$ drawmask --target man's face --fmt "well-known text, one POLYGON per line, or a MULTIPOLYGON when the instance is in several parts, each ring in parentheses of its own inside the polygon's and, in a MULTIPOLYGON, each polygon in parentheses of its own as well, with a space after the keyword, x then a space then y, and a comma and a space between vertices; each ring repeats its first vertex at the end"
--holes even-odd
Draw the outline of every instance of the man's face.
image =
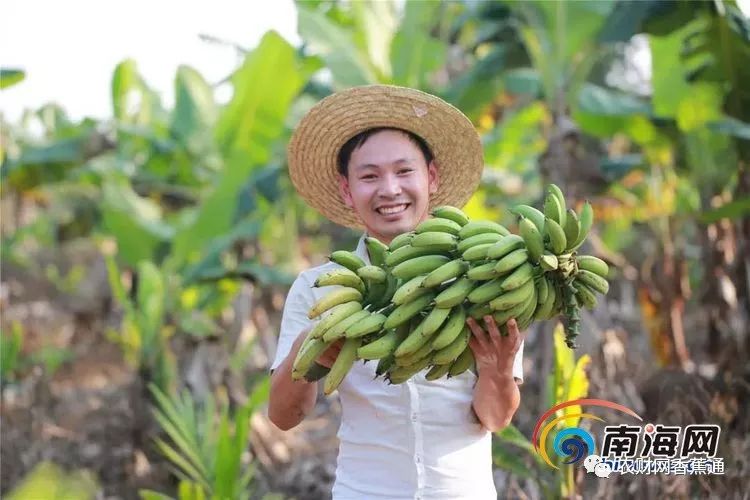
POLYGON ((358 213, 365 225, 368 233, 385 243, 389 243, 396 235, 413 230, 417 224, 428 217, 430 194, 436 192, 438 183, 437 169, 432 161, 428 167, 420 148, 400 131, 385 130, 372 135, 357 149, 353 151, 350 158, 347 179, 340 175, 340 190, 344 202, 358 213))

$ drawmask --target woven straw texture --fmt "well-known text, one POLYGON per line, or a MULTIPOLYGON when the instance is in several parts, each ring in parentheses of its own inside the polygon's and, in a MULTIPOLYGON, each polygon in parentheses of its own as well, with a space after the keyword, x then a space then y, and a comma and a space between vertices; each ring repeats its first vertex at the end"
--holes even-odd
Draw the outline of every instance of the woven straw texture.
POLYGON ((435 96, 414 89, 384 85, 369 85, 349 89, 331 95, 318 102, 301 120, 288 145, 288 158, 291 181, 302 198, 331 221, 350 228, 362 229, 363 225, 356 213, 344 204, 340 196, 338 185, 337 159, 338 151, 350 138, 365 130, 376 127, 395 127, 411 131, 424 139, 433 152, 439 175, 439 190, 431 197, 430 207, 447 204, 462 208, 479 184, 484 164, 480 138, 470 120, 456 108, 435 96))

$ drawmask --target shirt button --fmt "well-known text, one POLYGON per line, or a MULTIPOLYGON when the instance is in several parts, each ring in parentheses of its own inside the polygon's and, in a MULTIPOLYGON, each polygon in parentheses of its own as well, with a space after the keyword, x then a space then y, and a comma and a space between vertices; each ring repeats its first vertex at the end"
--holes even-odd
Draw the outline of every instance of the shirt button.
POLYGON ((416 455, 415 460, 416 458, 416 463, 421 463, 421 457, 420 455, 416 455))
POLYGON ((411 416, 411 418, 412 422, 416 422, 417 420, 417 414, 415 413, 414 412, 411 416))

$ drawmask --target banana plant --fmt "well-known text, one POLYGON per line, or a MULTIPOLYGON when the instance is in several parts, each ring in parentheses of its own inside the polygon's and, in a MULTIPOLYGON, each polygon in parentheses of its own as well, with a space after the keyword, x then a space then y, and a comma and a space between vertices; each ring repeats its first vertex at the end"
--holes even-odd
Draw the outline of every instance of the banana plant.
MULTIPOLYGON (((553 474, 535 449, 533 444, 512 424, 495 434, 493 445, 493 463, 498 467, 506 470, 520 477, 536 482, 543 493, 543 498, 573 498, 576 492, 576 485, 574 475, 574 465, 562 464, 562 458, 553 452, 549 454, 557 467, 553 474)), ((587 354, 576 359, 574 352, 566 346, 564 328, 559 322, 553 330, 554 348, 554 369, 549 375, 548 390, 545 407, 549 408, 557 404, 587 396, 589 384, 586 368, 591 359, 587 354)), ((555 427, 554 432, 558 432, 567 427, 575 427, 581 418, 562 419, 555 427)), ((581 406, 569 406, 556 412, 555 417, 559 417, 581 413, 581 406)))
MULTIPOLYGON (((228 402, 210 396, 198 404, 186 390, 180 395, 169 396, 152 384, 150 388, 156 401, 155 416, 161 427, 168 437, 170 442, 157 437, 156 444, 160 451, 170 462, 175 473, 181 479, 178 500, 197 500, 205 498, 218 498, 249 499, 251 495, 254 470, 253 464, 244 463, 243 457, 248 444, 251 416, 267 400, 271 382, 267 377, 255 386, 246 402, 235 410, 230 410, 228 402)), ((154 491, 143 490, 139 493, 144 500, 170 498, 154 491)))

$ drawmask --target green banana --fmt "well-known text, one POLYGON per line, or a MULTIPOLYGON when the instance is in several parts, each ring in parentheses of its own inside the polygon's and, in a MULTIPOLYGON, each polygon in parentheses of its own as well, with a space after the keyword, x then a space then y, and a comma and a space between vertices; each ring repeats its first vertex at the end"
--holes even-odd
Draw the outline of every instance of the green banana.
POLYGON ((321 338, 328 329, 341 321, 345 318, 350 316, 363 309, 360 301, 351 301, 332 307, 324 318, 317 322, 310 332, 311 338, 321 338))
POLYGON ((408 280, 416 276, 429 273, 450 261, 449 257, 441 255, 425 255, 410 259, 399 264, 392 269, 391 273, 396 277, 404 280, 408 280))
POLYGON ((324 394, 329 395, 336 390, 346 375, 350 370, 356 360, 356 353, 362 342, 362 338, 350 338, 345 341, 330 370, 324 381, 324 394))
POLYGON ((409 244, 397 249, 389 254, 386 258, 386 265, 392 268, 408 260, 421 256, 448 253, 444 250, 432 248, 433 247, 415 247, 409 244))
POLYGON ((440 217, 434 217, 421 222, 415 229, 415 233, 420 234, 420 233, 437 231, 442 232, 449 233, 453 235, 457 235, 461 229, 460 225, 452 220, 440 217))
POLYGON ((515 289, 522 285, 528 281, 533 281, 534 273, 534 268, 529 262, 523 264, 517 268, 510 274, 502 280, 501 289, 505 292, 515 289))
POLYGON ((378 364, 376 368, 376 378, 384 374, 391 368, 394 363, 395 359, 393 355, 388 355, 379 359, 378 364))
POLYGON ((381 328, 387 317, 381 313, 370 313, 370 315, 362 319, 358 322, 346 329, 345 334, 346 338, 355 338, 362 337, 368 334, 378 332, 381 328))
POLYGON ((348 328, 354 325, 358 322, 368 317, 371 313, 368 311, 363 309, 342 320, 328 329, 323 335, 322 339, 327 342, 331 342, 336 340, 345 336, 345 333, 348 328))
POLYGON ((352 301, 362 301, 362 294, 356 288, 344 287, 330 292, 315 303, 308 312, 308 319, 315 319, 323 313, 337 305, 352 301))
POLYGON ((332 344, 321 339, 316 338, 311 340, 307 345, 303 345, 298 352, 293 365, 292 374, 292 380, 301 380, 309 370, 320 355, 332 344))
POLYGON ((609 268, 606 262, 594 256, 588 255, 580 255, 576 257, 578 269, 587 270, 596 274, 604 278, 608 277, 609 268))
POLYGON ((451 343, 434 353, 431 362, 434 364, 446 364, 451 363, 457 359, 467 346, 471 334, 468 326, 464 325, 460 333, 451 343))
POLYGON ((408 323, 395 329, 389 330, 381 337, 367 344, 361 346, 356 353, 358 357, 366 360, 381 359, 393 354, 396 349, 407 336, 409 334, 408 323))
POLYGON ((540 258, 544 251, 544 244, 542 234, 531 220, 527 218, 523 218, 519 223, 519 232, 525 243, 531 262, 538 263, 540 258))
POLYGON ((558 200, 554 195, 550 193, 545 199, 544 204, 544 208, 543 212, 546 218, 550 218, 559 224, 565 219, 565 215, 564 208, 560 204, 558 200))
POLYGON ((468 294, 467 298, 470 302, 475 304, 486 303, 498 296, 503 292, 502 287, 502 279, 494 279, 478 286, 468 294))
POLYGON ((439 206, 432 209, 431 214, 433 217, 437 217, 451 220, 462 226, 466 225, 469 221, 468 216, 461 210, 459 208, 447 205, 439 206))
POLYGON ((570 246, 573 242, 577 240, 579 234, 580 228, 580 223, 577 216, 576 212, 572 209, 568 209, 566 215, 565 223, 563 226, 564 231, 568 245, 566 248, 566 251, 570 251, 570 246))
POLYGON ((580 225, 579 234, 575 241, 572 245, 569 244, 566 250, 570 252, 575 250, 580 247, 585 240, 593 224, 593 209, 591 205, 588 201, 585 201, 581 210, 579 217, 580 225))
POLYGON ((548 281, 544 278, 541 278, 547 281, 547 295, 543 301, 537 299, 537 307, 534 313, 534 317, 541 320, 550 319, 552 315, 556 299, 556 288, 553 283, 548 281))
POLYGON ((494 243, 487 243, 483 244, 480 244, 469 248, 461 254, 464 260, 469 262, 486 259, 487 257, 487 251, 494 243))
POLYGON ((550 183, 547 188, 547 192, 555 197, 560 207, 561 218, 557 221, 561 226, 565 226, 566 215, 565 217, 566 209, 566 204, 565 197, 562 191, 558 186, 553 183, 550 183))
POLYGON ((539 263, 541 267, 545 271, 553 271, 558 269, 559 263, 557 256, 549 252, 545 251, 541 257, 539 263))
POLYGON ((450 364, 446 364, 442 365, 433 365, 429 371, 425 375, 425 379, 431 381, 437 380, 448 374, 452 365, 450 364))
POLYGON ((525 242, 521 236, 515 234, 511 234, 504 237, 489 248, 487 252, 487 259, 499 259, 516 250, 525 248, 525 242))
POLYGON ((526 303, 526 308, 520 313, 516 319, 519 331, 525 331, 532 322, 537 305, 536 290, 532 286, 532 296, 530 300, 526 303))
POLYGON ((542 212, 535 208, 528 205, 517 205, 511 208, 510 212, 520 217, 529 219, 536 227, 540 234, 543 230, 544 226, 544 220, 545 216, 542 212))
POLYGON ((313 363, 313 364, 303 377, 308 382, 315 382, 321 379, 330 372, 330 368, 324 366, 317 363, 313 363))
POLYGON ((526 283, 508 292, 502 294, 488 303, 493 310, 506 310, 520 303, 529 301, 534 294, 534 289, 535 285, 534 280, 528 280, 526 283))
POLYGON ((591 310, 595 308, 597 304, 597 299, 594 292, 587 286, 583 283, 577 280, 573 280, 573 285, 576 289, 576 299, 580 307, 584 307, 591 310))
POLYGON ((468 268, 468 263, 461 259, 456 259, 446 263, 429 273, 424 279, 421 286, 427 288, 433 288, 445 282, 461 276, 468 268))
POLYGON ((314 283, 314 287, 320 287, 338 285, 348 287, 355 288, 364 294, 365 290, 365 285, 361 278, 354 272, 348 269, 344 268, 342 269, 337 269, 320 274, 314 283))
POLYGON ((445 347, 454 341, 456 337, 460 334, 466 323, 466 310, 462 307, 456 307, 453 310, 444 325, 431 341, 432 348, 437 351, 445 347))
POLYGON ((365 266, 367 264, 357 255, 351 251, 341 250, 333 252, 329 257, 330 260, 354 272, 355 272, 361 267, 365 266))
POLYGON ((380 267, 385 266, 385 259, 389 251, 389 247, 376 238, 372 237, 365 237, 365 244, 367 249, 371 264, 380 267))
POLYGON ((412 237, 413 239, 414 233, 412 232, 405 232, 407 233, 402 233, 393 238, 390 243, 389 247, 389 251, 392 252, 405 245, 410 244, 412 237))
POLYGON ((396 367, 388 372, 388 379, 391 384, 399 384, 405 382, 412 377, 427 367, 430 363, 430 357, 426 356, 413 365, 401 367, 396 367))
POLYGON ((433 308, 430 312, 420 323, 423 336, 430 336, 441 328, 451 313, 452 309, 433 308))
POLYGON ((371 286, 368 295, 366 299, 368 303, 372 305, 374 309, 379 309, 389 304, 400 283, 400 281, 390 273, 387 273, 386 284, 377 286, 371 286))
POLYGON ((395 361, 396 366, 402 367, 403 366, 408 366, 418 362, 424 358, 431 355, 433 351, 433 349, 430 343, 431 342, 427 342, 416 351, 408 355, 400 357, 396 356, 395 361))
POLYGON ((412 318, 424 309, 435 299, 435 293, 429 293, 418 297, 412 301, 401 305, 395 308, 389 315, 382 327, 387 330, 396 327, 412 318))
POLYGON ((548 282, 544 275, 541 275, 534 278, 536 279, 534 280, 537 290, 537 302, 540 303, 546 301, 549 291, 549 287, 548 282))
POLYGON ((394 352, 394 356, 398 358, 402 358, 410 355, 416 352, 428 342, 432 336, 432 334, 428 335, 423 333, 424 320, 418 324, 398 346, 394 352))
POLYGON ((524 248, 509 253, 498 261, 495 266, 495 271, 500 275, 502 275, 512 271, 521 265, 528 262, 529 258, 528 251, 524 248))
POLYGON ((357 269, 357 275, 364 280, 371 283, 386 283, 387 274, 383 268, 375 265, 366 265, 357 269))
POLYGON ((435 309, 444 309, 453 307, 462 303, 475 286, 475 282, 466 276, 465 276, 458 279, 451 284, 437 295, 435 299, 435 309))
POLYGON ((469 369, 474 365, 475 361, 472 349, 468 345, 458 358, 451 364, 448 377, 455 377, 463 373, 469 369))
POLYGON ((457 252, 461 254, 471 247, 482 244, 495 243, 505 237, 499 233, 489 232, 481 233, 463 240, 459 241, 456 247, 457 252))
POLYGON ((603 294, 607 294, 609 290, 609 284, 606 279, 588 270, 583 269, 578 271, 575 276, 575 279, 586 285, 595 291, 603 294))
POLYGON ((511 233, 503 226, 493 221, 483 220, 473 220, 464 225, 459 232, 458 235, 461 240, 465 240, 481 233, 496 233, 504 236, 511 233))
POLYGON ((419 275, 407 281, 399 287, 393 295, 391 302, 397 306, 411 301, 421 295, 428 293, 430 290, 421 286, 423 280, 426 275, 419 275))
POLYGON ((491 261, 489 262, 471 267, 466 273, 466 277, 472 280, 480 281, 484 281, 492 279, 500 275, 495 271, 496 261, 491 261))
POLYGON ((414 247, 429 247, 446 251, 451 251, 455 249, 457 244, 457 238, 453 235, 449 233, 437 231, 430 231, 417 234, 412 238, 411 245, 414 247))
POLYGON ((505 310, 495 311, 492 315, 496 323, 500 326, 506 325, 507 322, 512 318, 517 318, 520 314, 526 310, 528 303, 526 302, 522 302, 510 308, 505 310))
POLYGON ((567 243, 564 231, 560 225, 554 219, 547 218, 545 221, 545 234, 548 238, 550 243, 551 249, 555 254, 561 254, 565 251, 567 243))
POLYGON ((477 303, 468 308, 467 315, 474 319, 481 319, 485 316, 494 314, 489 304, 490 303, 477 303))

